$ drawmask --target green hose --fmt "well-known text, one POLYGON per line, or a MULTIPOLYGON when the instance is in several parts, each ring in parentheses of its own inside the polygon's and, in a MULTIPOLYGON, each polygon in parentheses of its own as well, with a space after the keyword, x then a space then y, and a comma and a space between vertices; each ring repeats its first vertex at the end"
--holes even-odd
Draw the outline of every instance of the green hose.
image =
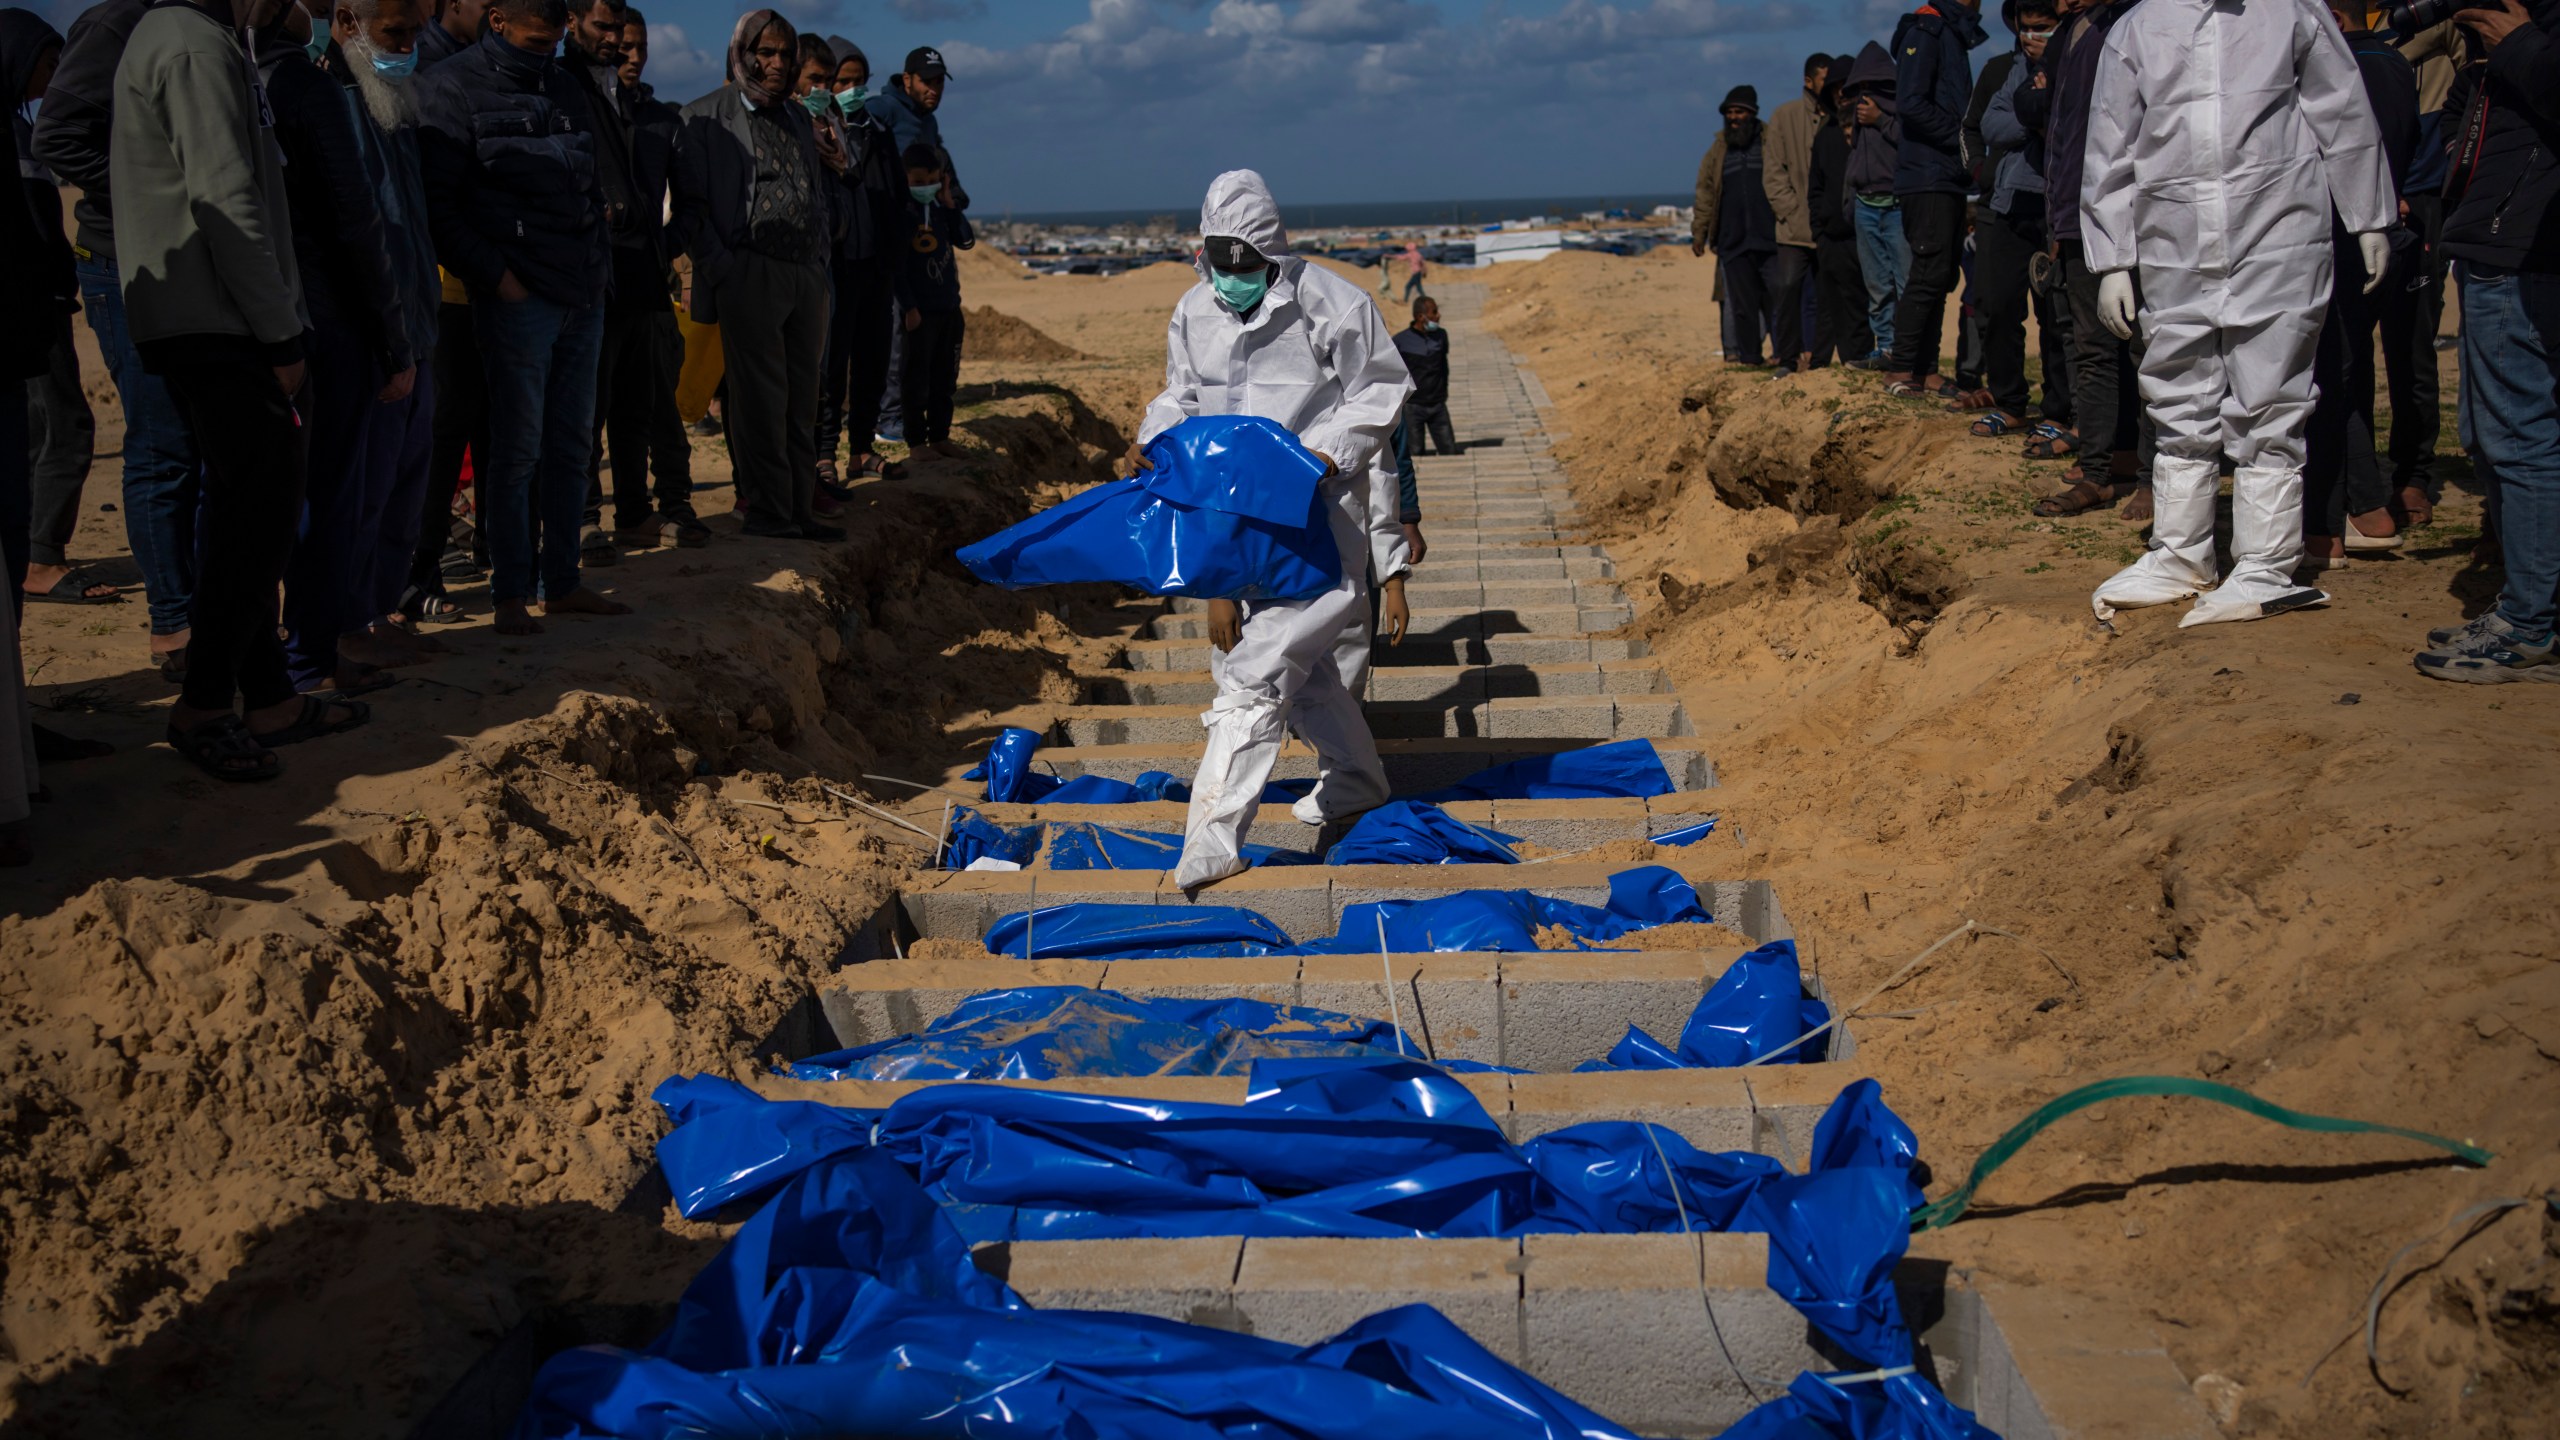
POLYGON ((2396 1126, 2297 1112, 2268 1102, 2236 1088, 2207 1081, 2165 1076, 2130 1076, 2103 1081, 2072 1090, 2040 1107, 1999 1138, 1977 1161, 1962 1186, 1950 1194, 1912 1212, 1913 1228, 1924 1231, 1949 1225, 1964 1213, 1981 1183, 2016 1154, 2032 1138, 2058 1120, 2097 1103, 2124 1096, 2189 1096, 2219 1103, 2295 1129, 2335 1133, 2370 1133, 2394 1135, 2445 1150, 2473 1165, 2486 1165, 2495 1156, 2478 1146, 2396 1126))

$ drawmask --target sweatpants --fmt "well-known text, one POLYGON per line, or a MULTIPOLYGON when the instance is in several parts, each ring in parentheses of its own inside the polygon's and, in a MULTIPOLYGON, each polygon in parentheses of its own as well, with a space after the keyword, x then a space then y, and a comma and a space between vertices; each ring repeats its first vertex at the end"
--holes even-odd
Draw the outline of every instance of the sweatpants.
POLYGON ((740 251, 733 271, 717 288, 716 303, 728 368, 723 430, 730 444, 738 490, 751 529, 814 525, 817 409, 829 303, 827 277, 822 264, 779 261, 752 251, 740 251))
POLYGON ((919 310, 920 324, 904 335, 902 396, 906 410, 905 435, 910 446, 924 446, 949 440, 966 324, 965 313, 955 310, 919 310))
POLYGON ((1895 341, 1891 370, 1922 379, 1936 373, 1941 356, 1941 335, 1946 305, 1960 274, 1966 203, 1960 194, 1923 193, 1900 196, 1904 238, 1910 254, 1910 269, 1893 321, 1895 341))
POLYGON ((278 629, 278 590, 294 540, 304 496, 308 430, 303 422, 311 387, 289 400, 278 388, 273 369, 243 343, 238 356, 167 364, 160 372, 180 403, 201 461, 200 564, 192 600, 184 704, 199 710, 260 709, 281 704, 295 695, 278 629))

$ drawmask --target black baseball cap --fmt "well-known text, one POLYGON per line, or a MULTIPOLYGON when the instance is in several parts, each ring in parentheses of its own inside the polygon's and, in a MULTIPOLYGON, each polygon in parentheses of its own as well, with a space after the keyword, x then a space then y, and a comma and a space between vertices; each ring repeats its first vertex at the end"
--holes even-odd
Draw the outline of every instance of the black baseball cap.
POLYGON ((907 55, 903 69, 904 73, 927 78, 948 78, 948 68, 938 49, 928 46, 915 48, 907 55))
POLYGON ((1240 237, 1204 237, 1204 249, 1212 268, 1232 274, 1250 274, 1267 268, 1269 261, 1252 245, 1240 237))

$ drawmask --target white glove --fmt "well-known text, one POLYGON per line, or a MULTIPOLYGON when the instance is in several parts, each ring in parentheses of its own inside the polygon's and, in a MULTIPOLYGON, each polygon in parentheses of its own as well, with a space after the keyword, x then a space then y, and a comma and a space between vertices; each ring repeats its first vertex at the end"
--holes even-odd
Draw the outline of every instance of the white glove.
POLYGON ((2130 340, 2134 337, 2137 306, 2133 273, 2127 270, 2111 272, 2101 277, 2097 307, 2102 324, 2120 340, 2130 340))
POLYGON ((2367 232, 2356 236, 2367 277, 2361 293, 2372 294, 2383 282, 2389 258, 2389 245, 2387 235, 2381 232, 2367 232))

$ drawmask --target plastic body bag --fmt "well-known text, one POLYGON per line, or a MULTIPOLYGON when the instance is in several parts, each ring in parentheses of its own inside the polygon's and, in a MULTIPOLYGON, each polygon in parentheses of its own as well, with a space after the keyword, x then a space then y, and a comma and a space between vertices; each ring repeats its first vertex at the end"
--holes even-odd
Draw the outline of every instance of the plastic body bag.
MULTIPOLYGON (((1805 996, 1795 942, 1781 939, 1746 952, 1708 989, 1685 1024, 1675 1050, 1633 1025, 1604 1061, 1579 1065, 1579 1070, 1705 1068, 1736 1067, 1758 1059, 1826 1022, 1830 1012, 1821 1002, 1805 996)), ((1819 1039, 1791 1049, 1773 1063, 1812 1063, 1828 1053, 1819 1039)))
POLYGON ((1674 792, 1675 788, 1650 739, 1632 739, 1528 758, 1487 769, 1446 788, 1414 798, 1440 803, 1458 801, 1593 798, 1645 798, 1674 792))
POLYGON ((1518 838, 1460 822, 1434 804, 1394 800, 1362 816, 1336 845, 1326 852, 1323 863, 1329 866, 1380 864, 1519 863, 1511 847, 1518 838))
POLYGON ((1388 1021, 1239 998, 1218 1000, 1146 999, 1081 987, 1032 987, 976 994, 917 1035, 809 1058, 786 1067, 786 1073, 805 1080, 1052 1079, 1099 1076, 1241 1075, 1260 1058, 1390 1058, 1422 1051, 1388 1021))
MULTIPOLYGON (((808 1101, 768 1101, 733 1081, 705 1076, 666 1081, 656 1095, 677 1123, 658 1155, 681 1212, 691 1217, 773 1189, 847 1151, 875 1151, 898 1162, 971 1240, 1280 1235, 1502 1237, 1533 1233, 1677 1233, 1687 1225, 1769 1234, 1768 1283, 1852 1356, 1876 1367, 1909 1363, 1913 1349, 1890 1280, 1908 1241, 1907 1172, 1899 1165, 1852 1165, 1795 1176, 1755 1153, 1702 1153, 1674 1132, 1627 1122, 1599 1122, 1557 1130, 1515 1147, 1460 1083, 1418 1061, 1263 1061, 1243 1106, 1149 1100, 955 1083, 910 1093, 884 1111, 842 1109, 808 1101)), ((1877 1096, 1843 1096, 1832 1108, 1882 1108, 1877 1096)))
POLYGON ((1043 803, 1054 805, 1094 805, 1189 800, 1189 785, 1166 772, 1146 771, 1134 783, 1096 775, 1080 776, 1065 782, 1045 797, 1043 803))
MULTIPOLYGON (((1127 829, 1079 821, 1048 825, 1048 868, 1060 871, 1103 869, 1173 869, 1182 847, 1183 837, 1169 833, 1127 829)), ((1313 865, 1318 859, 1311 853, 1264 845, 1247 844, 1242 847, 1243 857, 1252 866, 1313 865)))
POLYGON ((1166 906, 1075 903, 1004 916, 991 926, 983 942, 990 953, 1026 958, 1146 958, 1259 956, 1283 953, 1292 945, 1287 934, 1260 913, 1229 906, 1166 906))
POLYGON ((1029 803, 1041 799, 1060 788, 1063 783, 1054 776, 1033 772, 1030 762, 1043 741, 1037 733, 1020 727, 1007 727, 1000 732, 983 761, 962 774, 962 779, 978 779, 986 781, 985 800, 989 803, 1029 803))
POLYGON ((797 1177, 723 1249, 686 1291, 675 1324, 644 1352, 587 1346, 546 1362, 512 1434, 519 1440, 616 1435, 631 1440, 817 1440, 845 1435, 1022 1440, 1063 1435, 1104 1435, 1142 1440, 1225 1440, 1249 1434, 1413 1440, 1633 1440, 1633 1436, 1491 1355, 1428 1307, 1406 1307, 1366 1318, 1327 1342, 1302 1349, 1230 1332, 1125 1314, 1031 1309, 998 1280, 977 1271, 967 1245, 903 1169, 873 1151, 839 1155, 797 1177))
POLYGON ((1915 1374, 1894 1375, 1880 1380, 1835 1384, 1827 1376, 1799 1375, 1787 1393, 1758 1407, 1722 1432, 1720 1440, 1999 1440, 1998 1436, 1915 1374))
POLYGON ((965 806, 954 809, 941 864, 947 870, 965 870, 979 858, 993 858, 1028 867, 1039 852, 1041 833, 1039 826, 1009 827, 996 824, 975 810, 965 806))
POLYGON ((1153 468, 1129 479, 1098 486, 958 552, 959 560, 982 580, 1008 588, 1092 581, 1124 583, 1153 594, 1243 600, 1301 600, 1323 594, 1341 581, 1342 559, 1318 491, 1327 465, 1276 422, 1251 415, 1194 416, 1157 436, 1144 448, 1153 468))

